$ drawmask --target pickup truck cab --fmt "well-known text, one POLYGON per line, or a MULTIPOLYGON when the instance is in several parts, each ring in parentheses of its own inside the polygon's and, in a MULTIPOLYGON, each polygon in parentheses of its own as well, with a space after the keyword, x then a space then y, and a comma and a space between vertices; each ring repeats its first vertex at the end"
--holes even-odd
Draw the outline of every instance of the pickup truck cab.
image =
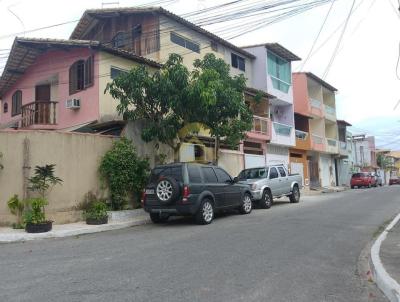
POLYGON ((246 169, 240 172, 238 178, 240 183, 248 184, 250 187, 253 201, 258 203, 263 208, 271 208, 274 198, 279 198, 285 196, 289 197, 291 203, 298 203, 300 200, 300 189, 302 185, 302 177, 298 174, 290 174, 284 165, 273 165, 268 166, 246 169))

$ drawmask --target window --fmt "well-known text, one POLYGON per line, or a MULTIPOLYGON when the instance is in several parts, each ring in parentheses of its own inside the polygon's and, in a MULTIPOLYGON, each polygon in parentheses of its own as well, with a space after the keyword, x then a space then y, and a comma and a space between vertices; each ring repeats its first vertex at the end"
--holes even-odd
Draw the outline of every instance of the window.
POLYGON ((202 183, 202 180, 200 172, 199 167, 195 165, 188 165, 189 182, 190 181, 192 183, 202 183))
POLYGON ((270 179, 274 179, 279 177, 277 169, 274 167, 273 166, 270 170, 269 180, 270 179))
POLYGON ((218 52, 218 45, 215 41, 211 41, 210 44, 211 49, 216 52, 218 52))
POLYGON ((182 170, 182 166, 178 166, 174 167, 162 167, 153 169, 152 173, 150 177, 150 182, 153 183, 157 183, 161 177, 165 177, 168 176, 173 178, 179 182, 183 182, 182 170))
POLYGON ((114 47, 119 48, 123 47, 127 45, 127 38, 128 38, 125 32, 118 32, 114 37, 112 41, 114 47))
POLYGON ((245 71, 245 59, 242 57, 233 53, 231 53, 231 63, 232 67, 236 68, 240 70, 245 71))
POLYGON ((7 113, 8 111, 8 103, 4 103, 3 108, 3 113, 7 113))
POLYGON ((127 74, 128 72, 128 71, 116 68, 117 67, 111 67, 110 74, 111 79, 115 79, 121 75, 127 74))
POLYGON ((69 94, 71 95, 77 92, 85 89, 93 85, 94 77, 94 57, 90 56, 87 60, 79 60, 72 64, 69 70, 69 94))
POLYGON ((12 98, 12 102, 11 115, 13 116, 21 114, 22 102, 22 91, 20 90, 18 90, 13 94, 12 98))
POLYGON ((217 183, 217 178, 213 169, 214 168, 208 167, 203 167, 201 168, 203 173, 204 179, 206 183, 217 183))
POLYGON ((268 168, 250 168, 252 169, 248 169, 244 170, 240 173, 238 178, 241 180, 251 179, 255 179, 266 178, 268 173, 268 168))
POLYGON ((286 177, 286 173, 283 167, 278 167, 279 172, 281 177, 286 177))
POLYGON ((217 168, 216 167, 215 172, 216 173, 218 180, 218 182, 222 183, 226 183, 232 181, 232 179, 228 173, 221 169, 217 168))
POLYGON ((173 32, 170 33, 170 38, 171 42, 172 42, 183 47, 198 53, 200 53, 200 46, 199 44, 189 40, 173 32))
POLYGON ((267 53, 267 61, 268 73, 272 79, 272 83, 274 88, 287 93, 291 84, 291 63, 283 59, 269 51, 267 53))

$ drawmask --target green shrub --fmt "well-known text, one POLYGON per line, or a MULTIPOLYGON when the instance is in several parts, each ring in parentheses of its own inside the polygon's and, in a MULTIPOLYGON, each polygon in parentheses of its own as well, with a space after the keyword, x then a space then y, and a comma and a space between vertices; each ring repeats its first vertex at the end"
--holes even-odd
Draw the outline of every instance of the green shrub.
POLYGON ((30 206, 30 210, 25 211, 24 216, 24 221, 25 223, 38 224, 46 222, 45 214, 44 211, 44 207, 48 204, 47 200, 41 197, 37 197, 39 198, 31 198, 27 200, 27 204, 30 206))
POLYGON ((111 203, 112 210, 122 210, 127 203, 129 196, 140 194, 146 183, 149 173, 149 164, 147 159, 143 159, 138 156, 131 140, 123 138, 114 143, 111 149, 105 154, 100 163, 99 172, 102 179, 107 185, 110 191, 111 203))
POLYGON ((99 201, 95 201, 88 210, 84 211, 84 217, 87 218, 99 220, 107 216, 107 205, 103 202, 99 201))
POLYGON ((19 196, 15 194, 13 197, 8 200, 7 204, 10 211, 14 216, 15 214, 17 218, 17 222, 13 224, 13 227, 17 229, 19 229, 24 228, 22 216, 23 216, 23 212, 25 207, 25 203, 24 201, 19 199, 18 197, 19 196))

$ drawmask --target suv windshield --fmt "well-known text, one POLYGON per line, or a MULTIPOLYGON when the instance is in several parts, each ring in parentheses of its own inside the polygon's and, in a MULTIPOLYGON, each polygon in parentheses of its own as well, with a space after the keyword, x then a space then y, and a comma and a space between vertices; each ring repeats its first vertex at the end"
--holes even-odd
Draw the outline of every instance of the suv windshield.
POLYGON ((153 169, 151 173, 150 179, 150 183, 156 183, 159 181, 160 177, 167 176, 172 177, 179 182, 183 182, 182 170, 182 166, 176 166, 168 167, 170 166, 167 166, 163 167, 158 167, 153 169))
POLYGON ((248 169, 241 171, 238 177, 241 180, 252 179, 256 179, 263 178, 267 177, 268 173, 268 168, 251 168, 253 169, 248 169))

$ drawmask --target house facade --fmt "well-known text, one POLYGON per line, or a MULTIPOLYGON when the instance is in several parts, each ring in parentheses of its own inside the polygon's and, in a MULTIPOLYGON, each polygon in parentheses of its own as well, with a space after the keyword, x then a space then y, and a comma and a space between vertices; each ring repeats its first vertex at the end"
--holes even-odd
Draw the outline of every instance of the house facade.
MULTIPOLYGON (((270 95, 269 99, 268 108, 266 106, 264 112, 269 120, 265 120, 270 124, 270 139, 266 141, 260 142, 264 152, 259 154, 256 158, 250 155, 244 149, 245 157, 246 167, 258 166, 268 164, 289 164, 289 148, 295 145, 294 117, 293 96, 292 76, 291 69, 291 62, 301 59, 278 43, 265 43, 263 44, 242 47, 242 48, 255 56, 252 71, 253 87, 259 90, 264 91, 270 95)), ((248 144, 245 140, 244 145, 248 144)))
POLYGON ((293 73, 293 86, 296 135, 296 146, 290 149, 290 160, 293 170, 303 174, 305 181, 305 186, 313 188, 334 186, 337 185, 338 179, 336 168, 337 164, 335 160, 339 154, 339 139, 336 115, 336 107, 335 94, 337 89, 310 72, 302 72, 300 73, 293 73))
POLYGON ((100 125, 106 123, 120 123, 122 118, 118 116, 116 109, 117 102, 108 94, 103 93, 107 84, 122 70, 128 70, 140 64, 145 64, 155 70, 161 66, 156 62, 127 53, 101 46, 98 42, 88 41, 17 38, 13 45, 9 59, 0 82, 1 105, 0 124, 2 128, 8 128, 48 130, 61 130, 72 131, 91 124, 100 125))
POLYGON ((363 134, 361 135, 353 135, 352 138, 354 146, 354 161, 355 161, 354 165, 361 171, 368 172, 374 172, 378 169, 375 143, 375 136, 368 136, 363 134))

